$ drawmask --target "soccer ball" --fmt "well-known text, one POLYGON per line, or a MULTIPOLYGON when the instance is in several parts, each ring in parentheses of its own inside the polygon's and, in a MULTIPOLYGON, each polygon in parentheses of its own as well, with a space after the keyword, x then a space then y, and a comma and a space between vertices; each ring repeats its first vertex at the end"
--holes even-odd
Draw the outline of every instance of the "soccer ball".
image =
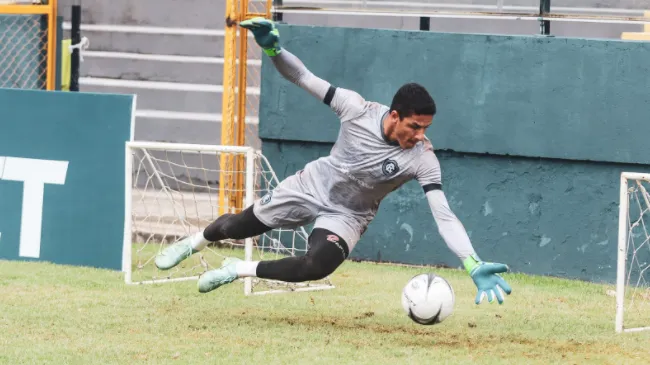
POLYGON ((425 273, 417 275, 410 279, 403 289, 401 297, 402 306, 407 315, 415 322, 422 325, 433 325, 441 322, 451 315, 453 311, 455 301, 455 297, 453 289, 449 283, 443 278, 433 273, 425 273))

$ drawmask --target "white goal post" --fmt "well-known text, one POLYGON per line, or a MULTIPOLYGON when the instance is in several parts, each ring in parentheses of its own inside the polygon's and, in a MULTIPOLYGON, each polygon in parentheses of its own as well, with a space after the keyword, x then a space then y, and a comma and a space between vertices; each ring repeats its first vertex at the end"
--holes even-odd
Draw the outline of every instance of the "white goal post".
MULTIPOLYGON (((204 229, 222 213, 234 213, 251 205, 270 191, 280 182, 263 153, 251 147, 131 141, 126 143, 125 156, 125 215, 123 253, 123 268, 126 284, 149 284, 196 280, 204 272, 218 268, 225 257, 233 256, 248 260, 267 260, 304 254, 307 250, 308 234, 304 226, 293 229, 274 229, 259 236, 238 240, 228 240, 211 244, 203 250, 191 256, 172 269, 164 271, 157 269, 154 263, 156 255, 168 245, 204 229), (223 198, 224 189, 231 189, 228 194, 244 195, 242 207, 232 207, 232 200, 223 198), (243 193, 238 185, 226 184, 219 180, 225 176, 243 179, 243 193), (241 163, 224 163, 224 161, 238 161, 241 163)), ((329 278, 313 282, 299 283, 287 283, 246 277, 243 281, 245 295, 328 289, 334 288, 329 278)))
POLYGON ((650 196, 648 192, 650 188, 650 174, 646 173, 622 172, 620 178, 620 190, 617 268, 616 295, 616 311, 615 328, 618 333, 650 330, 650 196))

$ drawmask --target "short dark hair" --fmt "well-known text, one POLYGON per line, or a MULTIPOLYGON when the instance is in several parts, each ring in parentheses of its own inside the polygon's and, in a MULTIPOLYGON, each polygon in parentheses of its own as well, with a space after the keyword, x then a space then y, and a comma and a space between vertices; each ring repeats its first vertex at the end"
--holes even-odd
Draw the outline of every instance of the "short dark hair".
POLYGON ((414 115, 435 115, 436 111, 436 106, 433 99, 426 89, 421 85, 417 83, 407 83, 399 88, 393 98, 390 108, 391 111, 394 110, 399 114, 400 119, 414 115))

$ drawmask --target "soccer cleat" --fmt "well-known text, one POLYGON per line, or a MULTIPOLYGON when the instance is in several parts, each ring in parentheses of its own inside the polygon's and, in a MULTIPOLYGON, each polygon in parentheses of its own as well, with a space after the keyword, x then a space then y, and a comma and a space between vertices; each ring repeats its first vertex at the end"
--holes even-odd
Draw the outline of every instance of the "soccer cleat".
POLYGON ((235 269, 236 263, 243 260, 236 258, 226 258, 222 264, 221 268, 209 271, 200 276, 197 284, 199 292, 206 293, 216 289, 225 284, 227 284, 237 279, 237 274, 235 269))
POLYGON ((198 251, 193 249, 190 242, 191 240, 191 236, 171 245, 163 250, 155 259, 155 264, 159 269, 163 270, 167 270, 172 268, 179 264, 179 263, 193 254, 198 251))

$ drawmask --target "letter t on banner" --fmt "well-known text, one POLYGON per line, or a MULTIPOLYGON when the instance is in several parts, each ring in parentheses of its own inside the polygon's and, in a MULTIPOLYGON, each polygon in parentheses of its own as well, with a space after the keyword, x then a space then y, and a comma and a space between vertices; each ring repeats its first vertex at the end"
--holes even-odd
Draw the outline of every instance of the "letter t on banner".
POLYGON ((58 161, 8 157, 0 157, 0 161, 4 159, 4 168, 0 170, 0 179, 11 181, 24 181, 20 237, 19 256, 24 257, 38 258, 40 256, 42 221, 44 189, 44 184, 53 184, 64 185, 67 173, 68 161, 58 161))

